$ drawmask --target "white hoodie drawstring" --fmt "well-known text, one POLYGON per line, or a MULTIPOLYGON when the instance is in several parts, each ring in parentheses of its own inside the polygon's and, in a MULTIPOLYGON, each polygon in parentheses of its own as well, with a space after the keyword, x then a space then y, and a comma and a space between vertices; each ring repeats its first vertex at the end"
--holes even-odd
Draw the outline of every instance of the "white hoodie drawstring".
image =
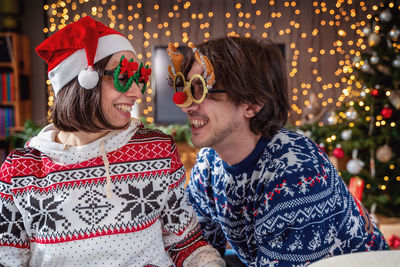
POLYGON ((105 169, 106 167, 107 185, 107 198, 109 198, 109 200, 112 196, 111 185, 111 180, 109 168, 109 162, 107 156, 105 152, 104 146, 104 139, 103 139, 100 144, 100 152, 104 163, 105 169))

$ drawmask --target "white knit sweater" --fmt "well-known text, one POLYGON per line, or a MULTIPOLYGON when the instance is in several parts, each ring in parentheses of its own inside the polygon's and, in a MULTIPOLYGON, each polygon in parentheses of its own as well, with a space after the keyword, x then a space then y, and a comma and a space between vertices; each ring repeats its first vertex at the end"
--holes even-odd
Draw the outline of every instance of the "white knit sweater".
POLYGON ((57 131, 52 124, 46 127, 22 149, 12 151, 1 168, 0 187, 0 265, 13 266, 171 266, 173 262, 177 266, 223 266, 224 264, 217 251, 204 241, 198 226, 197 218, 191 206, 187 203, 184 191, 185 173, 172 138, 160 132, 141 127, 137 122, 133 122, 127 130, 111 132, 103 138, 81 147, 66 147, 54 141, 57 131), (111 194, 107 195, 107 187, 111 194))

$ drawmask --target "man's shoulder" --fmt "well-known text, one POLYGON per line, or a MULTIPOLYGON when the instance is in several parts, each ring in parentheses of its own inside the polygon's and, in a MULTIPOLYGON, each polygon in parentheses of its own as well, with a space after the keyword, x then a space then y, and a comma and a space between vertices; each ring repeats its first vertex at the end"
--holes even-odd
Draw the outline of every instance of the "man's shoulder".
POLYGON ((196 161, 193 168, 191 173, 193 178, 193 176, 199 177, 198 176, 199 174, 204 177, 208 177, 210 173, 214 171, 217 167, 218 166, 222 166, 222 161, 219 157, 217 153, 211 148, 206 147, 208 148, 201 148, 197 155, 196 161))
POLYGON ((268 152, 272 154, 272 159, 283 158, 292 162, 293 160, 298 161, 304 159, 314 158, 314 161, 321 157, 323 151, 319 147, 314 141, 307 137, 298 133, 296 133, 286 129, 281 129, 278 133, 274 135, 272 139, 268 142, 267 148, 268 152))
POLYGON ((208 158, 217 157, 219 158, 218 154, 216 153, 214 149, 207 147, 203 147, 205 148, 201 148, 198 153, 198 158, 208 158))
POLYGON ((311 139, 303 135, 284 128, 281 128, 269 141, 269 146, 278 145, 282 146, 283 147, 290 147, 294 145, 296 146, 296 145, 304 143, 313 142, 311 139))
POLYGON ((280 182, 279 178, 297 183, 300 176, 308 174, 306 175, 320 174, 324 172, 324 169, 332 169, 332 164, 326 155, 316 143, 306 136, 284 129, 282 129, 270 139, 262 156, 262 160, 258 163, 263 165, 262 171, 263 169, 262 175, 266 175, 269 181, 276 181, 280 182))

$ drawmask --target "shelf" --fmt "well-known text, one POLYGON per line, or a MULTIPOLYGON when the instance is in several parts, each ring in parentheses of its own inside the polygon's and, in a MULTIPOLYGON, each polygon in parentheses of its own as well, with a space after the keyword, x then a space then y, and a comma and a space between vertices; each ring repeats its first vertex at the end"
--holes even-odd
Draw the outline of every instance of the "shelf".
POLYGON ((16 102, 14 101, 0 101, 0 106, 13 106, 11 107, 15 106, 16 102))
POLYGON ((14 126, 16 127, 10 127, 9 129, 11 134, 12 133, 20 132, 24 131, 24 127, 22 126, 14 126))
POLYGON ((13 64, 10 62, 0 62, 0 68, 4 68, 5 67, 9 68, 13 68, 13 64))
POLYGON ((24 122, 32 117, 31 82, 31 50, 29 38, 25 35, 17 33, 12 33, 0 33, 0 38, 3 42, 0 43, 2 57, 0 60, 0 71, 7 75, 3 76, 3 81, 7 81, 5 89, 1 87, 1 99, 7 99, 13 101, 0 101, 0 111, 4 117, 0 121, 2 123, 0 126, 1 133, 0 138, 0 149, 5 147, 9 149, 8 145, 1 145, 1 142, 7 141, 9 137, 7 136, 17 132, 23 131, 24 122), (10 74, 13 76, 8 76, 10 74))
MULTIPOLYGON (((9 129, 10 135, 8 136, 1 136, 0 134, 0 143, 3 142, 8 141, 8 140, 10 137, 12 135, 19 132, 23 132, 24 131, 24 127, 18 126, 14 126, 16 127, 9 127, 9 129)), ((1 144, 0 147, 1 149, 1 144)))

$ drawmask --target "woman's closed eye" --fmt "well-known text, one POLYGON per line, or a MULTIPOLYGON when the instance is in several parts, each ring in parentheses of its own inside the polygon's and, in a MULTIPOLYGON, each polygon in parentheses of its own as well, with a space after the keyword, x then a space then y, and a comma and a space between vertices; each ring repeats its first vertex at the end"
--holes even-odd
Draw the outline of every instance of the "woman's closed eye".
POLYGON ((119 75, 118 77, 119 81, 123 84, 126 84, 127 83, 129 79, 127 75, 119 75))

